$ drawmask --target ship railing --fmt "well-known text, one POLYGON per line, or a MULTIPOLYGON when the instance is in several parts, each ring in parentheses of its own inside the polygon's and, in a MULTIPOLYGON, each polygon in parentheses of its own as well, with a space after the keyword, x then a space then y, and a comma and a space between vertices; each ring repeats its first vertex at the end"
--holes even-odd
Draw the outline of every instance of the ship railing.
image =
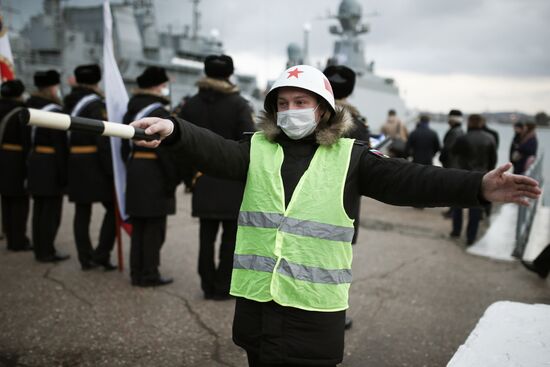
MULTIPOLYGON (((528 241, 531 229, 538 205, 538 199, 530 202, 530 206, 519 206, 516 227, 516 244, 512 256, 520 259, 522 258, 528 241)), ((523 175, 536 179, 539 183, 540 187, 542 187, 544 183, 543 168, 543 164, 544 154, 541 154, 523 175)))

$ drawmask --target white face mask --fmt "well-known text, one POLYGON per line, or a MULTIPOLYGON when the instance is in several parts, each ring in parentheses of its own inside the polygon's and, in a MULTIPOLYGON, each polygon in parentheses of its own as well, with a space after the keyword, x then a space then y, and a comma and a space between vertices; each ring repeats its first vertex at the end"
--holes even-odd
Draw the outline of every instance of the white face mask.
POLYGON ((160 91, 161 95, 166 97, 169 96, 170 92, 170 91, 169 87, 163 87, 160 91))
POLYGON ((318 124, 315 120, 315 110, 317 109, 318 105, 314 108, 300 109, 290 109, 285 111, 277 112, 277 124, 285 133, 288 137, 294 140, 297 140, 312 134, 318 124))

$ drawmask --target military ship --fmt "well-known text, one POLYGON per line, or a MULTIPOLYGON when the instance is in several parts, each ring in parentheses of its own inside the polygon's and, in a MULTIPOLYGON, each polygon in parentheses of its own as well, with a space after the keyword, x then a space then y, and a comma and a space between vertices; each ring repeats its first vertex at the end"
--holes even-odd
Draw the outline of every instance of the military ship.
MULTIPOLYGON (((200 0, 191 0, 193 6, 191 26, 186 25, 180 33, 170 30, 162 31, 157 28, 153 0, 125 0, 121 3, 111 3, 113 22, 113 41, 117 63, 128 91, 135 87, 135 78, 148 66, 160 66, 166 69, 171 79, 171 98, 173 107, 183 98, 196 93, 195 82, 203 76, 203 61, 207 55, 224 53, 223 43, 216 32, 206 35, 200 33, 200 15, 199 6, 200 0)), ((42 14, 31 17, 18 35, 12 37, 12 46, 15 57, 15 69, 27 85, 32 85, 32 76, 36 70, 57 69, 62 73, 63 86, 67 92, 75 66, 82 64, 97 63, 102 64, 103 34, 103 13, 102 0, 96 6, 61 6, 62 0, 44 0, 42 14)), ((240 87, 243 96, 252 100, 259 95, 256 76, 234 73, 232 81, 240 87)))
MULTIPOLYGON (((368 24, 362 23, 361 19, 363 15, 361 5, 355 0, 342 0, 339 5, 338 14, 328 17, 339 21, 339 25, 332 25, 329 29, 330 33, 337 36, 333 49, 333 54, 327 61, 326 65, 346 65, 357 73, 355 89, 349 100, 367 119, 372 132, 378 132, 380 127, 385 120, 389 109, 394 109, 402 119, 408 119, 408 112, 404 100, 400 97, 398 88, 393 79, 379 76, 374 73, 374 61, 367 63, 365 56, 365 50, 364 41, 359 37, 371 31, 368 24)), ((300 64, 307 60, 307 43, 301 48, 298 44, 292 43, 287 48, 289 64, 300 64)), ((306 32, 310 30, 306 28, 306 32)))

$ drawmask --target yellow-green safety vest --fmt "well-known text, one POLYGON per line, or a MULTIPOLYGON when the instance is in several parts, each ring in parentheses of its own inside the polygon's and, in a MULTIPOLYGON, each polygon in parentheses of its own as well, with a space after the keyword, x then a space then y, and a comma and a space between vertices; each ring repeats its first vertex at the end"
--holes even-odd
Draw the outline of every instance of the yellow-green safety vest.
POLYGON ((250 162, 244 195, 239 214, 237 237, 230 294, 261 302, 274 301, 278 304, 313 311, 333 312, 348 309, 348 295, 352 277, 351 273, 352 255, 351 243, 354 233, 353 221, 346 213, 343 202, 345 183, 354 140, 342 138, 330 146, 319 145, 307 169, 298 183, 286 209, 281 169, 284 157, 283 150, 279 144, 268 141, 263 133, 256 133, 252 136, 250 151, 250 162))

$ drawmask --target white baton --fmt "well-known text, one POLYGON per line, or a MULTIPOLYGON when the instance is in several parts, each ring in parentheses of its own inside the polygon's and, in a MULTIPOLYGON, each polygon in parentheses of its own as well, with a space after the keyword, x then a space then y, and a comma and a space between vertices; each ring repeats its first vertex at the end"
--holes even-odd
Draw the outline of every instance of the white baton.
POLYGON ((67 114, 45 111, 31 108, 27 108, 19 113, 21 121, 30 125, 40 127, 60 130, 90 133, 98 135, 117 137, 125 139, 144 140, 150 141, 160 139, 160 134, 147 135, 144 129, 123 124, 99 120, 80 117, 74 117, 67 114))

